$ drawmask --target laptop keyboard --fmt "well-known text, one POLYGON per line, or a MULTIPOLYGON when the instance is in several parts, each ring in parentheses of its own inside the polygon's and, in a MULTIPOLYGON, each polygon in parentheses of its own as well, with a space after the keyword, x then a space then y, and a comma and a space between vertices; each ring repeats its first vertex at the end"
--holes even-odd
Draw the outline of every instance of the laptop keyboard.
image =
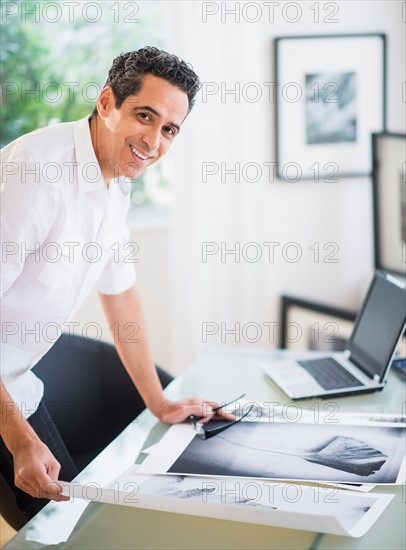
POLYGON ((315 380, 326 390, 340 389, 349 387, 364 386, 364 384, 352 375, 331 357, 313 360, 299 361, 298 362, 306 371, 310 373, 315 380))

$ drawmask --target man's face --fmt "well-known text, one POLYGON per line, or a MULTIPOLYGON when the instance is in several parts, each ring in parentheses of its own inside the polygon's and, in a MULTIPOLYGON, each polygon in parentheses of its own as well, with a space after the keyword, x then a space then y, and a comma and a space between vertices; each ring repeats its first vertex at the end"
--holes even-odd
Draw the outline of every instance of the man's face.
POLYGON ((156 162, 171 146, 187 114, 189 105, 187 94, 164 79, 147 74, 144 78, 141 90, 135 95, 128 97, 118 110, 115 106, 114 96, 111 88, 104 89, 99 99, 99 115, 103 121, 101 131, 96 133, 97 138, 93 140, 95 151, 105 177, 110 179, 119 175, 131 178, 138 178, 145 170, 149 166, 156 162))

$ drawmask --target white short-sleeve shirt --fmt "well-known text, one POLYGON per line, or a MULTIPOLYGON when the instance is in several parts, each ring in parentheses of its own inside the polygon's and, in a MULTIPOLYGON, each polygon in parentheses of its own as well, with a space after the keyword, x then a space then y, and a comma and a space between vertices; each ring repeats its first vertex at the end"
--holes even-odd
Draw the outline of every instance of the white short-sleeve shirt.
POLYGON ((1 152, 2 169, 1 192, 1 376, 10 394, 26 418, 35 411, 43 395, 43 384, 31 370, 64 331, 72 332, 69 322, 95 284, 99 291, 106 294, 119 294, 135 284, 134 259, 128 240, 129 232, 124 224, 130 203, 130 183, 122 178, 105 183, 92 144, 88 117, 79 121, 54 125, 25 135, 5 147, 1 152))

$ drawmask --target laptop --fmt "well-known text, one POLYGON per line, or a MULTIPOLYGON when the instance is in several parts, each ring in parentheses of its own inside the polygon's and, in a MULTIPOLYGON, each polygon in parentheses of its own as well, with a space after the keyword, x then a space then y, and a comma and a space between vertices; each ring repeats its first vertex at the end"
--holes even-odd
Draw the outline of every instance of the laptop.
POLYGON ((365 299, 355 321, 354 328, 345 351, 315 358, 289 359, 262 364, 262 368, 279 387, 293 400, 317 397, 326 397, 352 395, 373 392, 384 388, 387 374, 399 340, 405 329, 406 323, 406 288, 394 278, 383 272, 377 271, 374 275, 365 299))

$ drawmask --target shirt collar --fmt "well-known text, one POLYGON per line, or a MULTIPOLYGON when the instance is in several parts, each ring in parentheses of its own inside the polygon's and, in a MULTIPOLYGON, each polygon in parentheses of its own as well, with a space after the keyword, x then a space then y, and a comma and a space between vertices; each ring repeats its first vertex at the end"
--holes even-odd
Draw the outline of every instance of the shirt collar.
POLYGON ((90 133, 89 116, 79 120, 74 123, 73 136, 78 172, 79 188, 79 192, 82 193, 95 190, 106 189, 106 183, 103 177, 101 169, 95 154, 90 133))
MULTIPOLYGON (((75 122, 74 127, 73 135, 76 158, 78 165, 79 193, 83 193, 96 190, 107 189, 106 183, 103 177, 102 172, 95 153, 91 137, 89 120, 90 116, 88 116, 75 122)), ((111 180, 111 184, 117 184, 122 194, 125 196, 129 194, 131 189, 131 182, 128 178, 120 177, 111 180)))
POLYGON ((131 180, 128 178, 121 176, 117 181, 118 186, 122 194, 125 196, 129 194, 131 190, 131 180))

